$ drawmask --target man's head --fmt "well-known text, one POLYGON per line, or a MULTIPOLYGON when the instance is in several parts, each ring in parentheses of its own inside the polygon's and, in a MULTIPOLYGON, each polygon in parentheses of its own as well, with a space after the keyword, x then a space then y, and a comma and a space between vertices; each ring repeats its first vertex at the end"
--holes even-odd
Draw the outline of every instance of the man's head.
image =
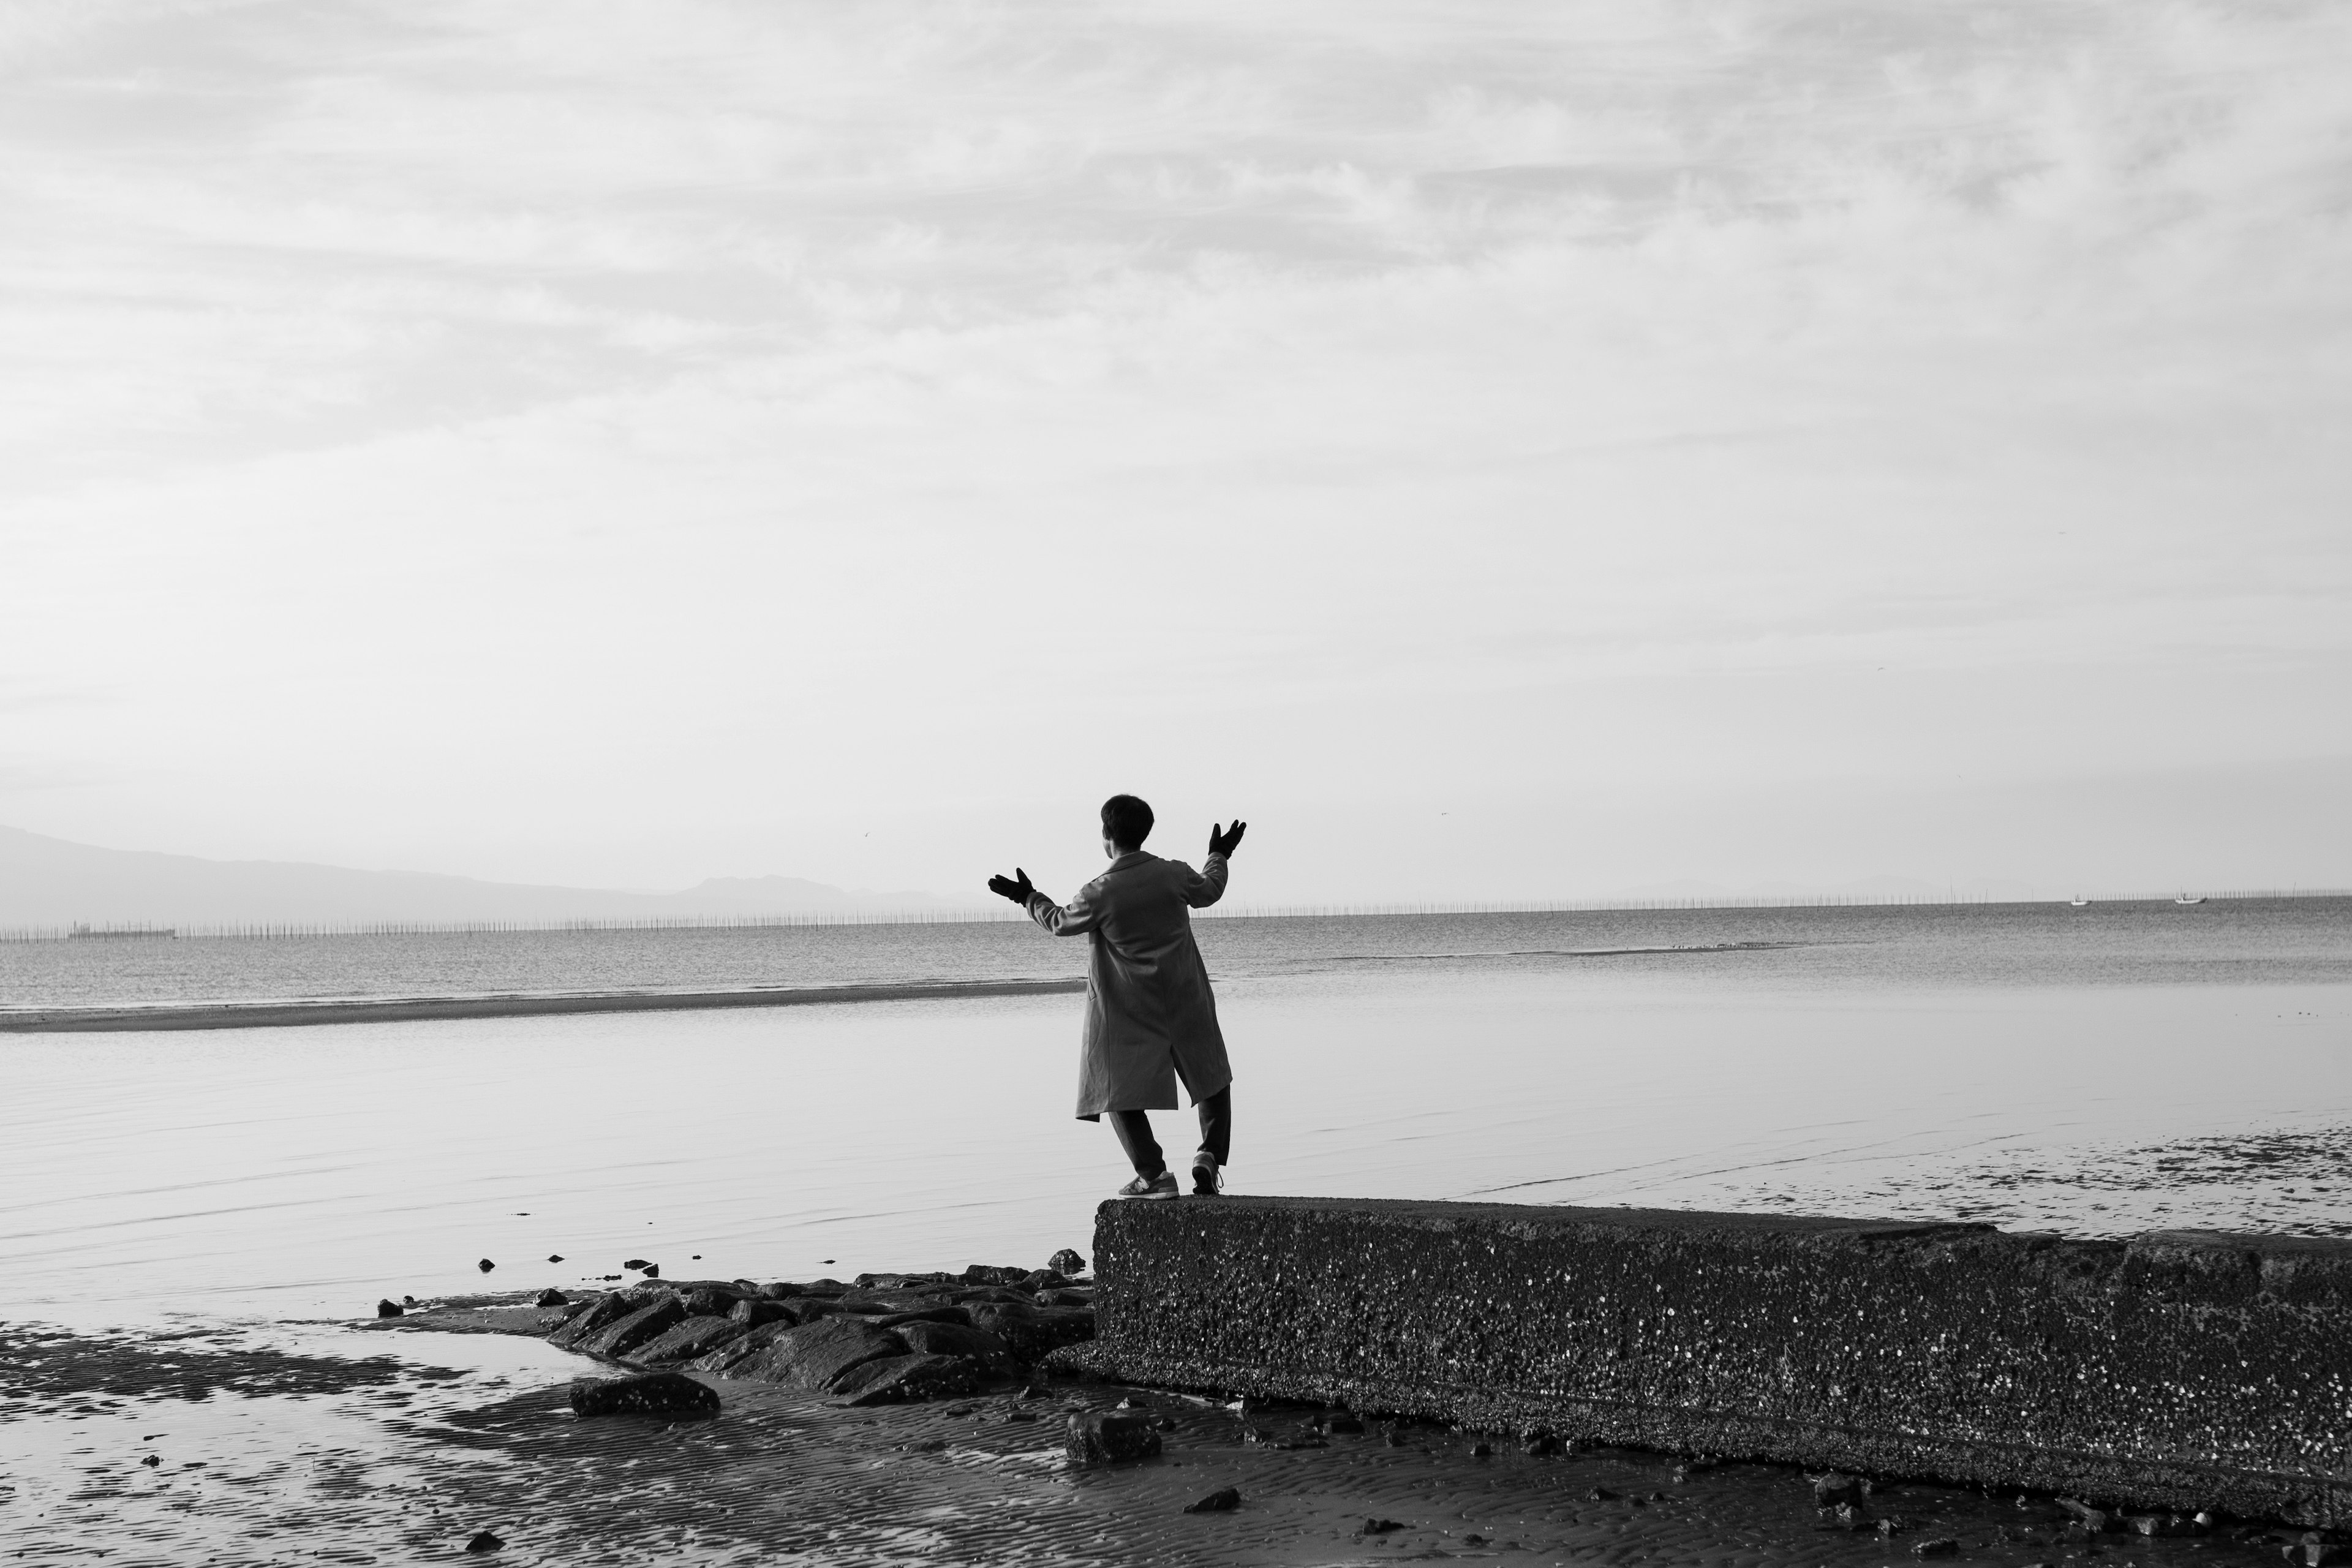
POLYGON ((1154 816, 1149 805, 1139 798, 1129 795, 1119 795, 1109 797, 1101 807, 1101 823, 1106 846, 1118 854, 1140 849, 1154 824, 1154 816))

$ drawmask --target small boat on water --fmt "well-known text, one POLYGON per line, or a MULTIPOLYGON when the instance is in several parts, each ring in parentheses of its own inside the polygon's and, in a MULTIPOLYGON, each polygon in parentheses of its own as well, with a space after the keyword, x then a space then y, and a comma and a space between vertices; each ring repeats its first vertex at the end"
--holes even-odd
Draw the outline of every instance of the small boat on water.
POLYGON ((2186 906, 2200 905, 2206 900, 2203 895, 2192 896, 2184 894, 2176 898, 2174 901, 2176 905, 2186 906))
POLYGON ((2078 909, 2088 907, 2092 900, 2080 897, 2070 900, 2070 906, 2078 909))

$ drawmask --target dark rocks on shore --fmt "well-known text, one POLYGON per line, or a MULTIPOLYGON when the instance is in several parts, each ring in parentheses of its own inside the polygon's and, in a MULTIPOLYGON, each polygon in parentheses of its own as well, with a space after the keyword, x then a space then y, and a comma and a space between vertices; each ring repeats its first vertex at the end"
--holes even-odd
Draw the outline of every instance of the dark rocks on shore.
POLYGON ((896 1326, 896 1331, 912 1351, 929 1355, 961 1357, 978 1364, 994 1377, 1012 1376, 1019 1363, 1003 1341, 995 1335, 958 1323, 933 1321, 913 1321, 896 1326))
POLYGON ((737 1301, 727 1315, 748 1330, 780 1321, 790 1323, 799 1321, 792 1308, 782 1301, 760 1299, 745 1299, 737 1301))
POLYGON ((1834 1472, 1807 1478, 1812 1486, 1815 1508, 1820 1509, 1833 1508, 1841 1504, 1861 1506, 1869 1492, 1869 1483, 1861 1478, 1834 1472))
POLYGON ((1077 1412, 1069 1415, 1066 1448, 1071 1463, 1085 1467, 1135 1461, 1159 1456, 1162 1439, 1148 1416, 1106 1412, 1077 1412))
POLYGON ((547 1261, 551 1264, 556 1264, 563 1262, 565 1258, 561 1255, 550 1255, 547 1261))
POLYGON ((648 1261, 640 1258, 635 1258, 624 1260, 623 1266, 624 1269, 634 1270, 642 1270, 653 1266, 648 1261))
POLYGON ((710 1314, 690 1316, 642 1344, 631 1353, 630 1359, 650 1365, 661 1366, 688 1362, 702 1356, 745 1334, 747 1328, 730 1318, 710 1314))
POLYGON ((500 1550, 506 1543, 502 1539, 488 1531, 478 1531, 469 1539, 463 1550, 468 1554, 484 1554, 500 1550))
POLYGON ((1234 1511, 1239 1508, 1242 1499, 1238 1489, 1229 1486, 1213 1492, 1185 1507, 1182 1511, 1191 1514, 1234 1511))
POLYGON ((1402 1522, 1391 1520, 1368 1517, 1364 1521, 1360 1531, 1360 1535, 1380 1535, 1398 1531, 1406 1528, 1402 1522))
POLYGON ((550 1288, 542 1290, 535 1301, 535 1305, 541 1308, 547 1308, 565 1306, 569 1304, 569 1299, 559 1289, 550 1288))
POLYGON ((1019 1375, 1055 1349, 1093 1337, 1092 1291, 1046 1271, 975 1266, 957 1274, 864 1274, 849 1287, 833 1279, 761 1284, 749 1279, 664 1281, 651 1276, 626 1289, 575 1300, 548 1339, 559 1347, 653 1367, 686 1367, 710 1375, 764 1381, 860 1405, 967 1396, 1019 1375), (1040 1282, 1063 1304, 1035 1305, 1040 1282))
POLYGON ((833 1380, 829 1390, 852 1407, 958 1397, 976 1393, 983 1378, 981 1365, 969 1358, 949 1355, 913 1353, 862 1363, 833 1380))
POLYGON ((896 1335, 853 1317, 831 1317, 782 1331, 752 1354, 727 1367, 727 1375, 768 1382, 809 1392, 825 1392, 836 1378, 863 1363, 908 1353, 906 1343, 896 1335))
POLYGON ((588 1353, 614 1358, 624 1356, 658 1337, 688 1317, 684 1302, 673 1295, 648 1303, 575 1341, 574 1347, 588 1353))
POLYGON ((377 1307, 377 1316, 381 1319, 398 1318, 404 1315, 404 1308, 399 1303, 394 1302, 388 1299, 381 1299, 377 1307))
POLYGON ((1075 1276, 1084 1273, 1087 1268, 1087 1259, 1075 1250, 1065 1248, 1055 1253, 1048 1261, 1048 1268, 1066 1276, 1075 1276))
POLYGON ((477 1265, 479 1271, 486 1274, 496 1268, 496 1264, 491 1260, 487 1258, 481 1258, 477 1265))
POLYGON ((583 1417, 611 1415, 648 1415, 672 1418, 709 1416, 719 1414, 722 1403, 715 1391, 691 1378, 674 1372, 659 1372, 627 1377, 574 1382, 570 1392, 570 1403, 575 1414, 583 1417))
POLYGON ((1038 1308, 1021 1303, 971 1303, 966 1306, 971 1326, 999 1337, 1021 1359, 1034 1363, 1064 1345, 1093 1339, 1095 1321, 1092 1308, 1038 1308))

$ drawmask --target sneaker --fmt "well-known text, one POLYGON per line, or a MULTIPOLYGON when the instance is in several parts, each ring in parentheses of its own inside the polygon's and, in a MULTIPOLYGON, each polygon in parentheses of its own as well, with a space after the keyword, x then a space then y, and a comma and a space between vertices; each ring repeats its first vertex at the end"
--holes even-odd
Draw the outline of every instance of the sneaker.
POLYGON ((1222 1194, 1224 1183, 1223 1173, 1218 1162, 1213 1154, 1204 1151, 1196 1154, 1192 1166, 1193 1184, 1193 1196, 1216 1196, 1222 1194))
POLYGON ((1149 1177, 1139 1174, 1119 1189, 1116 1195, 1122 1197, 1159 1199, 1178 1197, 1179 1194, 1177 1180, 1172 1173, 1164 1170, 1157 1175, 1149 1177))

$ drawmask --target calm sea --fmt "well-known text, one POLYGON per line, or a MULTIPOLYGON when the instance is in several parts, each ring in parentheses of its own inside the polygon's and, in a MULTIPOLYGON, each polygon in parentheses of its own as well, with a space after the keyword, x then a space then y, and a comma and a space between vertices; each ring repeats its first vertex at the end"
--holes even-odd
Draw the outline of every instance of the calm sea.
MULTIPOLYGON (((1207 920, 1199 922, 1238 1073, 1235 1191, 1920 1215, 2102 1234, 2188 1226, 2352 1234, 2352 900, 2156 904, 1892 907, 1207 920)), ((383 1296, 574 1283, 648 1257, 672 1276, 790 1277, 1019 1261, 1089 1245, 1093 1205, 1125 1176, 1108 1131, 1070 1118, 1079 998, 1061 995, 172 1033, 0 1037, 0 1316, 89 1322, 353 1314, 383 1296)), ((0 1006, 1045 977, 1080 973, 1083 948, 1016 922, 951 924, 0 943, 0 1006)), ((1190 1148, 1181 1111, 1157 1118, 1171 1151, 1190 1148)))

